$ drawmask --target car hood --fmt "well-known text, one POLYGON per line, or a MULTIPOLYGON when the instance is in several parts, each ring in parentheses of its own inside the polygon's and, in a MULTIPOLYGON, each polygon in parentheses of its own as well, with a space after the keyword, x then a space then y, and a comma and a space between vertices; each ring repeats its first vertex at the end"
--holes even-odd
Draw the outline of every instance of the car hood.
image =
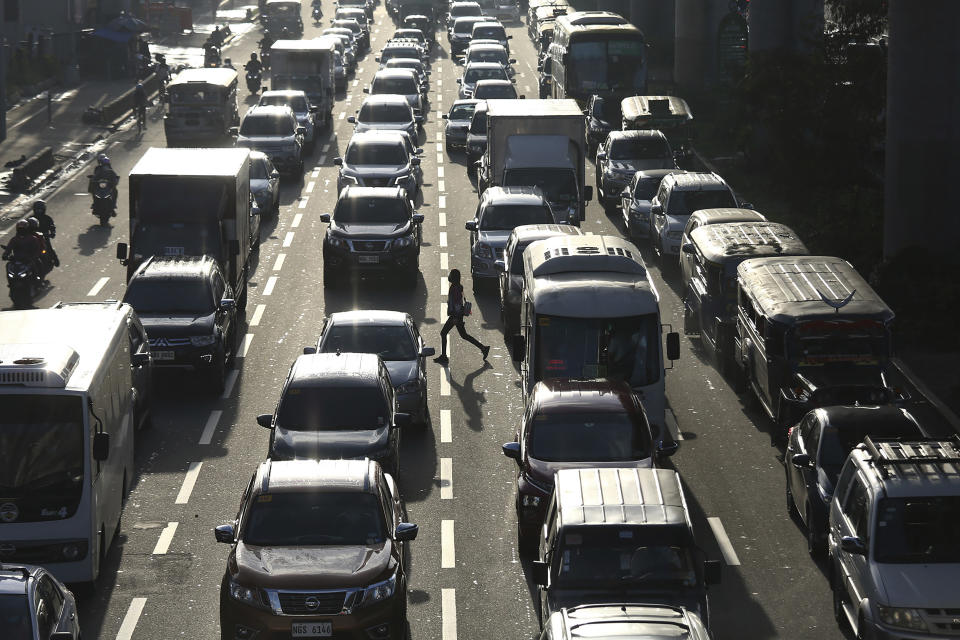
POLYGON ((192 314, 149 314, 139 314, 142 325, 150 338, 187 336, 196 335, 208 335, 212 333, 215 325, 215 314, 202 315, 192 314))
POLYGON ((383 543, 373 545, 327 546, 263 547, 248 545, 241 541, 237 545, 230 562, 233 578, 242 584, 267 588, 290 589, 346 589, 367 586, 387 578, 396 563, 393 557, 393 542, 388 539, 383 543))
POLYGON ((407 382, 418 377, 418 360, 412 360, 410 361, 384 361, 389 373, 391 382, 395 388, 407 382))
POLYGON ((346 237, 351 239, 370 238, 390 238, 403 236, 410 232, 411 224, 409 221, 399 225, 389 224, 371 224, 351 223, 331 225, 331 230, 339 237, 346 237))
POLYGON ((316 430, 295 430, 277 426, 275 432, 271 456, 277 459, 342 459, 370 457, 381 453, 390 446, 390 428, 385 426, 374 429, 320 431, 316 430))
POLYGON ((529 474, 541 484, 552 487, 554 474, 559 470, 570 469, 599 468, 618 468, 627 466, 639 468, 653 468, 653 462, 652 457, 634 461, 591 462, 587 461, 573 462, 548 462, 529 457, 527 461, 529 474))
POLYGON ((660 169, 667 169, 675 167, 674 161, 667 159, 632 159, 630 160, 610 160, 609 167, 614 170, 621 171, 632 171, 660 169))
POLYGON ((255 179, 251 178, 250 183, 250 188, 251 192, 257 192, 269 188, 269 181, 266 179, 255 179))
POLYGON ((359 176, 382 177, 390 177, 409 172, 410 168, 409 165, 371 165, 344 165, 342 170, 344 174, 359 176))
POLYGON ((881 586, 884 594, 883 603, 893 607, 918 608, 956 608, 960 598, 960 583, 955 579, 960 572, 960 563, 907 564, 881 563, 871 563, 876 583, 881 586))
POLYGON ((505 246, 512 232, 511 230, 498 230, 494 231, 480 231, 478 234, 478 241, 486 243, 495 249, 503 249, 505 246))
POLYGON ((670 606, 682 606, 700 616, 704 613, 702 604, 697 596, 699 591, 694 587, 686 590, 679 587, 675 588, 666 587, 662 589, 651 588, 647 589, 634 588, 622 589, 569 589, 555 588, 551 589, 548 596, 550 600, 552 611, 558 611, 562 608, 568 608, 580 605, 597 604, 608 604, 612 602, 618 602, 652 604, 662 604, 670 606))

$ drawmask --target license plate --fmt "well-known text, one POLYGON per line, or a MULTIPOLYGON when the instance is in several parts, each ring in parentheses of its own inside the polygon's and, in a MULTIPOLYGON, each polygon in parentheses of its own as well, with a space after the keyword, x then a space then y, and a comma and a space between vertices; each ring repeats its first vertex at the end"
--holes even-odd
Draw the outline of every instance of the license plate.
POLYGON ((184 256, 184 247, 164 247, 164 256, 184 256))
POLYGON ((380 261, 378 256, 359 256, 357 261, 361 264, 376 264, 380 261))
POLYGON ((153 360, 167 360, 167 361, 175 359, 175 352, 167 350, 161 351, 155 351, 157 350, 151 352, 153 360))
POLYGON ((328 637, 332 636, 332 622, 307 622, 305 623, 292 623, 291 634, 293 638, 303 637, 307 638, 312 637, 328 637))

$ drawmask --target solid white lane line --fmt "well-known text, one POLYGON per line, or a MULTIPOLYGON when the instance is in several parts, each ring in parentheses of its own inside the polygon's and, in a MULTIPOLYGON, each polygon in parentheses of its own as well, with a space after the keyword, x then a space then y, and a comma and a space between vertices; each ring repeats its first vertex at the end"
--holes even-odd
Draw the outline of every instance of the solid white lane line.
POLYGON ((223 412, 220 410, 213 410, 210 414, 203 430, 198 445, 209 445, 215 432, 223 412))
POLYGON ((330 148, 330 144, 328 143, 326 144, 324 144, 321 149, 321 152, 324 153, 328 152, 330 148))
POLYGON ((96 283, 90 290, 87 294, 88 297, 97 296, 110 279, 109 277, 101 277, 96 283))
POLYGON ((302 209, 306 208, 309 198, 309 196, 304 196, 301 200, 298 205, 298 208, 302 209))
POLYGON ((239 355, 242 358, 246 358, 251 344, 255 334, 248 333, 244 335, 244 339, 239 355))
POLYGON ((221 395, 221 399, 229 399, 231 396, 233 388, 239 376, 239 370, 234 369, 229 372, 225 381, 224 390, 221 395))
POLYGON ((278 256, 273 267, 273 271, 277 271, 281 270, 285 260, 285 254, 281 253, 278 256))
POLYGON ((162 531, 152 553, 154 555, 161 555, 166 554, 168 550, 178 526, 178 522, 168 522, 167 526, 162 531))
POLYGON ((446 247, 447 245, 447 233, 445 232, 440 232, 439 235, 439 243, 440 247, 446 247))
POLYGON ((136 627, 145 605, 147 599, 144 597, 136 597, 132 599, 116 637, 116 640, 131 640, 136 627))
POLYGON ((270 276, 267 281, 262 294, 263 296, 267 296, 271 295, 278 279, 277 276, 270 276))
POLYGON ((291 246, 294 236, 294 232, 287 232, 283 241, 282 247, 286 248, 291 246))
POLYGON ((299 213, 294 216, 291 226, 293 228, 298 228, 303 218, 303 214, 299 213))
POLYGON ((448 443, 452 442, 451 414, 451 410, 443 409, 441 412, 441 443, 448 443))
POLYGON ((739 566, 741 563, 726 533, 722 523, 719 517, 707 517, 708 523, 713 532, 725 561, 729 566, 739 566))
POLYGON ((446 225, 446 214, 443 210, 438 213, 438 226, 443 227, 447 226, 446 225))
POLYGON ((446 271, 449 267, 448 257, 448 253, 442 252, 440 255, 440 269, 446 271))
POLYGON ((250 321, 249 326, 258 326, 265 310, 266 304, 258 304, 255 309, 254 313, 250 321))
POLYGON ((457 629, 456 608, 455 589, 451 588, 443 588, 441 592, 441 603, 442 633, 441 640, 457 640, 457 629))
POLYGON ((446 208, 446 196, 441 194, 438 198, 438 208, 442 209, 446 208))
POLYGON ((443 178, 444 176, 444 167, 442 166, 438 166, 437 169, 437 174, 438 178, 443 178))
POLYGON ((454 520, 442 520, 441 525, 441 568, 455 568, 455 562, 454 520))
POLYGON ((440 458, 440 499, 453 499, 452 478, 452 458, 440 458))
POLYGON ((203 463, 201 462, 191 462, 189 467, 186 473, 181 487, 174 504, 187 504, 188 502, 203 463))
POLYGON ((339 114, 338 119, 341 120, 345 119, 346 115, 346 112, 344 111, 339 114))
POLYGON ((678 442, 684 440, 682 433, 679 430, 678 423, 675 415, 671 408, 667 408, 665 415, 665 420, 667 428, 673 439, 678 442))
POLYGON ((310 194, 313 190, 315 186, 315 182, 314 181, 310 181, 306 186, 305 191, 310 194))

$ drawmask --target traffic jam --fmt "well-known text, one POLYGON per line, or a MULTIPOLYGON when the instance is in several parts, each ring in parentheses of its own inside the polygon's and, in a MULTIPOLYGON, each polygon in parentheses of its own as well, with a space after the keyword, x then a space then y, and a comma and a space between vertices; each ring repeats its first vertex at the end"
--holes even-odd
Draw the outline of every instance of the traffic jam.
POLYGON ((844 256, 813 255, 796 230, 765 215, 695 153, 692 108, 682 96, 651 93, 645 33, 616 12, 576 9, 564 0, 324 0, 260 0, 230 42, 211 37, 198 65, 173 68, 146 103, 90 157, 92 176, 82 171, 32 208, 3 241, 11 303, 0 315, 0 635, 6 640, 221 638, 225 640, 463 638, 858 638, 909 640, 960 636, 960 439, 926 417, 923 394, 893 366, 895 313, 844 256))

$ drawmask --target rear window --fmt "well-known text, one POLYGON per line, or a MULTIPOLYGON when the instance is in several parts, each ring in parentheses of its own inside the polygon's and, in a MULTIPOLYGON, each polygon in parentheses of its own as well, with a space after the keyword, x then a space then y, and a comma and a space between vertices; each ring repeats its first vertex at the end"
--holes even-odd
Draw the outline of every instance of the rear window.
POLYGON ((656 194, 662 179, 660 178, 650 177, 652 178, 641 178, 637 180, 632 197, 637 200, 644 200, 651 201, 656 194))
POLYGON ((485 86, 478 84, 474 97, 478 99, 514 99, 518 97, 515 89, 512 84, 494 84, 485 86))
POLYGON ((530 432, 528 444, 531 456, 540 460, 554 462, 572 462, 577 461, 608 462, 640 460, 651 456, 651 444, 648 432, 644 425, 634 423, 626 413, 543 414, 535 416, 528 427, 530 432))
POLYGON ((276 420, 277 426, 295 430, 348 430, 381 428, 389 425, 389 411, 380 387, 375 385, 354 387, 335 386, 331 387, 301 387, 293 385, 288 387, 281 401, 276 420))
POLYGON ((698 210, 702 209, 727 207, 734 208, 738 205, 728 188, 692 191, 674 190, 669 196, 669 214, 674 216, 689 215, 698 210))
POLYGON ((472 33, 473 26, 476 21, 472 20, 456 20, 454 27, 454 33, 463 35, 464 34, 468 35, 472 33))
POLYGON ((488 79, 499 80, 508 80, 506 72, 502 67, 496 68, 478 68, 474 67, 468 69, 464 75, 463 83, 472 84, 480 80, 488 79))
POLYGON ((506 36, 504 29, 499 26, 478 26, 473 31, 473 38, 482 39, 505 40, 506 36))
POLYGON ((466 16, 477 16, 481 15, 481 9, 479 4, 471 3, 472 4, 455 5, 450 8, 450 15, 455 18, 466 16))
POLYGON ((303 113, 308 111, 308 106, 304 96, 294 95, 296 96, 270 95, 266 95, 261 97, 259 105, 276 106, 289 106, 294 112, 303 113))
POLYGON ((506 62, 506 57, 505 52, 494 50, 475 50, 470 52, 468 57, 467 62, 489 62, 502 64, 506 62))
POLYGON ((374 78, 371 93, 376 94, 394 94, 405 95, 416 94, 419 90, 416 81, 413 77, 384 77, 380 76, 374 78))
POLYGON ((549 224, 553 222, 552 214, 549 208, 541 205, 504 205, 486 206, 481 213, 480 224, 480 230, 486 231, 507 230, 513 230, 516 226, 531 224, 549 224))
POLYGON ((405 151, 402 145, 398 143, 376 143, 364 142, 350 145, 346 157, 346 163, 353 165, 401 165, 407 162, 405 151))
POLYGON ((406 104, 378 104, 364 103, 359 114, 359 121, 366 123, 407 123, 413 120, 411 108, 406 104))
POLYGON ((470 133, 485 135, 487 132, 487 127, 486 110, 481 111, 475 111, 471 120, 470 133))
POLYGON ((244 136, 288 136, 293 135, 295 125, 290 118, 279 116, 248 115, 244 117, 240 130, 240 134, 244 136))

